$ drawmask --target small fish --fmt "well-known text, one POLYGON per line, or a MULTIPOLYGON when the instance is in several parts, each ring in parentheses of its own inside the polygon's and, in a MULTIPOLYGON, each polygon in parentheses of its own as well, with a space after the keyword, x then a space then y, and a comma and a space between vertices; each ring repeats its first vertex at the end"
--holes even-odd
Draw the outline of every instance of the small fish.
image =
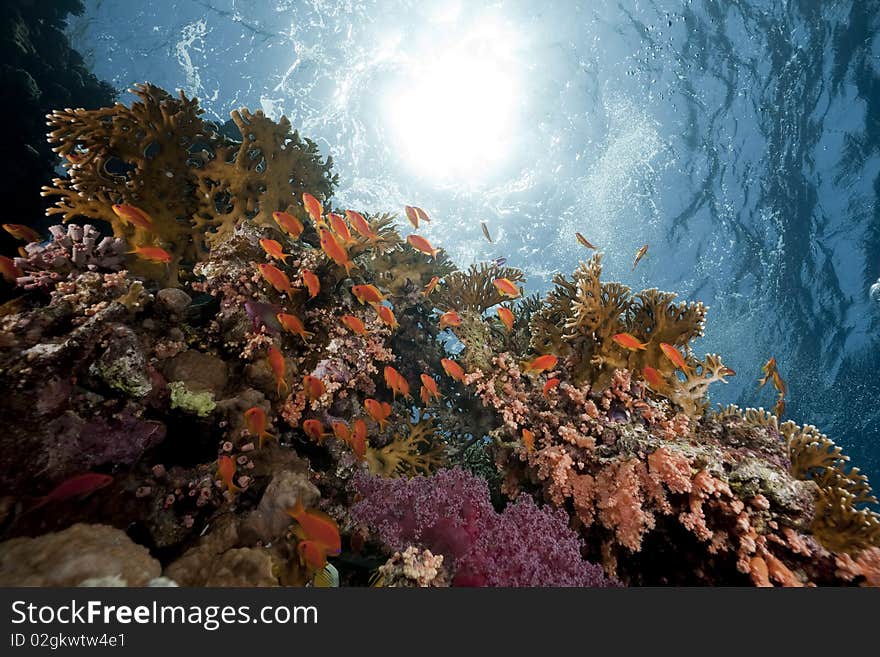
POLYGON ((419 216, 416 211, 415 207, 406 205, 405 208, 405 213, 407 218, 415 229, 418 229, 419 225, 419 216))
POLYGON ((575 233, 577 239, 580 244, 589 249, 596 250, 596 247, 585 238, 579 231, 575 233))
POLYGON ((276 380, 277 392, 280 398, 282 387, 286 393, 290 390, 285 378, 285 374, 286 366, 284 356, 276 346, 272 345, 268 348, 267 358, 276 380))
POLYGON ((612 339, 615 343, 624 348, 632 351, 639 350, 645 350, 649 343, 643 343, 629 333, 619 333, 612 336, 612 339))
POLYGON ((357 212, 349 210, 345 210, 345 215, 356 232, 365 238, 371 241, 375 241, 378 237, 372 230, 363 215, 357 212))
POLYGON ((334 436, 343 443, 347 444, 351 444, 351 431, 348 425, 342 421, 333 421, 331 424, 334 436))
POLYGON ((71 477, 59 484, 46 495, 38 499, 37 503, 24 513, 29 513, 50 503, 66 500, 75 497, 83 498, 97 490, 105 487, 112 483, 113 477, 108 475, 91 472, 71 477))
POLYGON ((643 246, 639 248, 637 252, 632 266, 632 270, 634 270, 636 266, 643 257, 647 254, 648 250, 648 244, 644 244, 643 246))
POLYGON ((274 220, 279 227, 293 239, 298 239, 302 234, 304 230, 303 224, 294 216, 286 212, 277 211, 272 214, 274 220))
POLYGON ((430 404, 431 400, 431 394, 429 390, 423 385, 420 388, 420 398, 425 405, 430 404))
POLYGON ((676 368, 688 373, 690 369, 686 364, 685 360, 680 351, 670 344, 661 342, 659 346, 666 357, 676 368))
POLYGON ((345 268, 347 275, 350 276, 352 264, 346 251, 339 243, 334 235, 326 228, 320 227, 320 242, 322 249, 326 255, 338 265, 345 268))
POLYGON ((112 210, 120 219, 136 227, 149 231, 154 231, 155 226, 149 214, 137 207, 129 204, 113 204, 112 210))
POLYGON ((392 330, 397 329, 399 325, 391 308, 381 304, 375 305, 379 319, 385 324, 389 326, 392 330))
POLYGON ((520 290, 513 282, 506 278, 497 278, 492 282, 499 294, 506 297, 512 298, 516 298, 520 296, 520 290))
POLYGON ((779 374, 778 371, 774 371, 772 377, 773 382, 774 386, 781 396, 785 396, 787 393, 787 387, 785 383, 779 374))
POLYGON ((330 516, 316 509, 305 509, 299 498, 293 507, 286 511, 299 525, 308 539, 316 542, 326 548, 330 554, 338 554, 341 550, 341 539, 337 524, 330 516))
POLYGON ((500 320, 506 327, 508 331, 512 331, 515 319, 513 312, 509 309, 502 306, 497 306, 497 314, 500 320))
POLYGON ((297 542, 297 551, 301 562, 310 569, 318 571, 323 571, 328 565, 327 559, 328 553, 327 549, 322 545, 316 541, 305 539, 297 542))
POLYGON ((324 224, 323 216, 323 206, 314 196, 306 192, 305 191, 302 195, 303 204, 307 212, 314 223, 319 226, 324 224))
POLYGON ((400 393, 405 397, 410 397, 410 389, 409 384, 403 376, 392 366, 385 366, 384 371, 384 378, 387 386, 393 392, 393 396, 396 400, 396 394, 400 393))
POLYGON ((533 432, 528 429, 523 428, 522 433, 522 442, 528 452, 534 451, 535 445, 535 437, 533 432))
POLYGON ((286 257, 292 257, 288 254, 283 253, 283 249, 281 244, 275 240, 269 239, 260 239, 259 244, 268 255, 273 258, 282 260, 286 265, 286 257))
MULTIPOLYGON (((422 389, 427 391, 427 394, 436 399, 440 399, 440 394, 435 380, 427 374, 423 373, 419 375, 422 383, 422 389)), ((423 396, 423 401, 427 402, 423 396)))
POLYGON ((218 456, 218 463, 217 474, 231 495, 239 489, 234 483, 234 478, 236 471, 236 465, 235 461, 231 456, 225 455, 218 456))
POLYGON ((507 264, 507 257, 500 257, 493 259, 490 263, 491 267, 499 268, 507 264))
POLYGON ((426 211, 421 208, 417 206, 412 206, 418 216, 419 220, 430 223, 431 221, 426 211))
POLYGON ((317 443, 322 444, 325 436, 323 425, 318 419, 308 419, 302 422, 302 428, 308 437, 317 443))
POLYGON ((367 335, 367 330, 364 323, 359 318, 352 315, 343 315, 341 318, 342 323, 356 334, 360 336, 364 336, 367 335))
POLYGON ((302 279, 308 290, 310 299, 316 297, 320 290, 320 280, 314 273, 307 269, 303 269, 301 273, 302 279))
POLYGON ((432 294, 439 282, 439 276, 433 276, 426 286, 423 288, 422 295, 426 297, 432 294))
POLYGON ((317 572, 311 581, 312 586, 316 588, 337 588, 340 586, 339 581, 339 574, 332 564, 327 563, 322 569, 317 572))
POLYGON ((490 235, 487 224, 484 222, 480 222, 481 224, 482 231, 484 236, 489 243, 493 243, 493 241, 490 235))
POLYGON ((544 397, 548 397, 550 392, 558 386, 560 382, 560 378, 551 378, 544 384, 543 388, 542 393, 544 397))
POLYGON ((366 457, 367 439, 367 429, 366 422, 361 418, 357 418, 353 423, 353 430, 351 436, 351 445, 354 453, 358 460, 362 460, 366 457))
POLYGON ((258 437, 259 441, 259 447, 261 448, 265 438, 275 438, 275 436, 267 432, 268 420, 265 412, 262 407, 255 406, 247 410, 244 414, 246 428, 250 434, 258 437))
POLYGON ((759 386, 762 387, 771 379, 773 374, 777 369, 777 365, 775 357, 771 357, 762 367, 762 371, 764 375, 759 381, 759 386))
POLYGON ((456 362, 447 358, 443 358, 440 362, 442 367, 448 376, 460 382, 464 382, 465 373, 461 366, 456 362))
POLYGON ((332 230, 346 243, 352 241, 352 237, 348 227, 345 222, 342 216, 334 213, 329 213, 328 216, 332 230))
POLYGON ((283 313, 277 313, 276 318, 283 329, 288 332, 297 334, 304 342, 308 342, 315 334, 306 330, 302 321, 294 315, 283 313))
POLYGON ((784 399, 780 396, 774 408, 774 415, 780 418, 784 415, 785 411, 785 403, 784 399))
POLYGON ((380 431, 384 430, 388 423, 388 418, 390 417, 392 410, 391 406, 386 402, 380 402, 371 398, 367 398, 364 403, 365 408, 370 417, 379 424, 380 431))
POLYGON ((43 241, 42 240, 41 236, 33 229, 27 226, 19 224, 5 223, 7 224, 2 224, 3 229, 17 239, 30 243, 43 241))
POLYGON ((439 319, 439 327, 441 331, 447 327, 457 327, 462 324, 462 320, 456 311, 452 310, 442 314, 439 319))
POLYGON ((656 369, 649 366, 645 366, 642 371, 645 380, 652 389, 660 389, 665 387, 665 381, 662 374, 656 369))
POLYGON ((407 237, 407 242, 416 250, 436 258, 439 249, 435 249, 426 238, 413 234, 412 234, 407 237))
POLYGON ((524 372, 528 374, 537 374, 551 369, 556 366, 558 359, 555 355, 547 354, 538 357, 524 364, 524 372))
POLYGON ((387 299, 374 285, 356 285, 351 288, 352 293, 358 300, 362 304, 368 303, 371 304, 377 304, 382 302, 387 299))
POLYGON ((305 375, 303 379, 303 388, 306 394, 307 399, 311 401, 319 398, 326 393, 326 388, 321 379, 311 375, 305 375))
POLYGON ((15 265, 13 260, 5 256, 0 255, 0 272, 5 279, 11 283, 15 283, 17 278, 23 276, 23 271, 15 265))
POLYGON ((263 278, 278 291, 293 296, 294 292, 289 279, 285 273, 274 265, 265 263, 258 264, 258 269, 263 278))
POLYGON ((138 246, 140 247, 135 247, 133 251, 127 252, 130 254, 136 254, 139 258, 158 264, 169 264, 172 260, 172 256, 165 250, 159 247, 147 246, 138 246))

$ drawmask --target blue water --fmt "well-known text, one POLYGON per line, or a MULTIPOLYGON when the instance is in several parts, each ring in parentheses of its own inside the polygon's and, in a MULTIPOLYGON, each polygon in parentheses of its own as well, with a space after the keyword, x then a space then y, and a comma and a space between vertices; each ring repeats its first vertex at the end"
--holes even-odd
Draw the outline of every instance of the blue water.
POLYGON ((587 253, 573 238, 578 229, 605 252, 605 276, 638 288, 658 287, 710 305, 706 334, 696 351, 721 353, 739 375, 712 393, 716 402, 772 408, 773 390, 756 388, 761 364, 773 354, 790 388, 787 417, 825 430, 880 486, 880 389, 878 345, 880 306, 869 299, 869 287, 880 275, 880 0, 617 2, 366 2, 336 0, 249 2, 223 0, 129 3, 88 1, 86 14, 72 19, 68 31, 97 74, 121 90, 143 79, 199 97, 210 115, 223 120, 241 104, 277 117, 281 112, 335 160, 341 205, 369 210, 400 210, 406 202, 424 207, 436 219, 425 234, 462 264, 501 256, 526 271, 531 291, 545 291, 555 272, 569 273, 587 253), (634 251, 647 241, 649 255, 631 272, 634 251), (484 240, 479 221, 487 222, 495 243, 484 240))

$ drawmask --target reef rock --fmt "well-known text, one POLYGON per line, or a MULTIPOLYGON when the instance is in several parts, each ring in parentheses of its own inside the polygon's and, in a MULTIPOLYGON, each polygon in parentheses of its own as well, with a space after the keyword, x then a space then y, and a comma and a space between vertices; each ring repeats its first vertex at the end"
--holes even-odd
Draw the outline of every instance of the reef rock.
POLYGON ((143 586, 161 574, 160 562, 151 557, 147 549, 132 542, 124 532, 113 527, 79 523, 60 532, 47 534, 34 538, 16 538, 0 543, 0 586, 75 586, 92 578, 119 577, 132 586, 143 586))

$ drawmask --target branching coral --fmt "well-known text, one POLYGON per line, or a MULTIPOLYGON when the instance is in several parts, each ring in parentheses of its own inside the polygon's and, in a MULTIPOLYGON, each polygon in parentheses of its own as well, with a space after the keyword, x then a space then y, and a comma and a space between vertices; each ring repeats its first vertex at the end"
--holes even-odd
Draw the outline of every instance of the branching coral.
POLYGON ((410 477, 419 474, 427 475, 445 464, 445 449, 437 433, 433 418, 424 417, 417 422, 409 425, 409 433, 405 435, 397 432, 391 441, 381 448, 367 448, 366 460, 371 471, 384 477, 410 477))
POLYGON ((477 265, 471 265, 467 272, 457 271, 446 276, 442 286, 438 287, 434 301, 437 307, 444 310, 469 311, 481 313, 505 300, 493 284, 493 281, 499 278, 505 278, 515 283, 520 283, 525 279, 522 270, 506 267, 498 267, 484 262, 477 265))

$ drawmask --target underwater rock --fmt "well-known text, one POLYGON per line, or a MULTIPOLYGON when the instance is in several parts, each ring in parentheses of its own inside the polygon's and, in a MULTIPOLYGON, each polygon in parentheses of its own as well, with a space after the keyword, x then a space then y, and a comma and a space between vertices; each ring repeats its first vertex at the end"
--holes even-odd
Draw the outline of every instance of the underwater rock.
MULTIPOLYGON (((77 586, 84 587, 111 587, 118 588, 131 586, 127 581, 118 576, 106 576, 104 577, 90 578, 82 582, 77 586)), ((150 588, 169 587, 178 587, 177 583, 165 577, 157 577, 147 582, 145 586, 150 588)))
POLYGON ((216 407, 213 394, 209 391, 194 392, 188 388, 187 384, 181 381, 172 381, 168 386, 170 393, 171 408, 175 408, 198 415, 200 417, 208 417, 216 407))
POLYGON ((132 542, 123 531, 109 526, 78 523, 60 532, 50 533, 34 538, 16 538, 0 543, 0 586, 75 586, 91 578, 119 577, 132 586, 143 586, 161 574, 160 562, 150 556, 147 549, 132 542))
POLYGON ((163 372, 167 380, 183 382, 188 390, 195 393, 202 392, 211 392, 215 398, 220 398, 227 384, 228 370, 226 363, 221 359, 215 356, 194 350, 187 350, 173 357, 165 363, 163 372))
POLYGON ((177 288, 165 288, 160 290, 156 294, 156 306, 158 311, 167 313, 178 317, 183 316, 192 303, 192 298, 185 292, 177 288))
POLYGON ((137 398, 146 397, 154 389, 147 367, 146 358, 143 354, 137 334, 127 326, 119 324, 112 327, 108 340, 108 346, 104 353, 89 367, 89 373, 99 379, 110 388, 127 396, 137 398))
POLYGON ((241 531, 249 530, 254 532, 258 538, 264 541, 270 541, 280 536, 291 525, 291 517, 287 512, 299 499, 306 508, 314 506, 320 497, 320 490, 309 481, 307 466, 303 463, 302 471, 283 470, 274 474, 261 499, 257 509, 249 515, 241 531))

